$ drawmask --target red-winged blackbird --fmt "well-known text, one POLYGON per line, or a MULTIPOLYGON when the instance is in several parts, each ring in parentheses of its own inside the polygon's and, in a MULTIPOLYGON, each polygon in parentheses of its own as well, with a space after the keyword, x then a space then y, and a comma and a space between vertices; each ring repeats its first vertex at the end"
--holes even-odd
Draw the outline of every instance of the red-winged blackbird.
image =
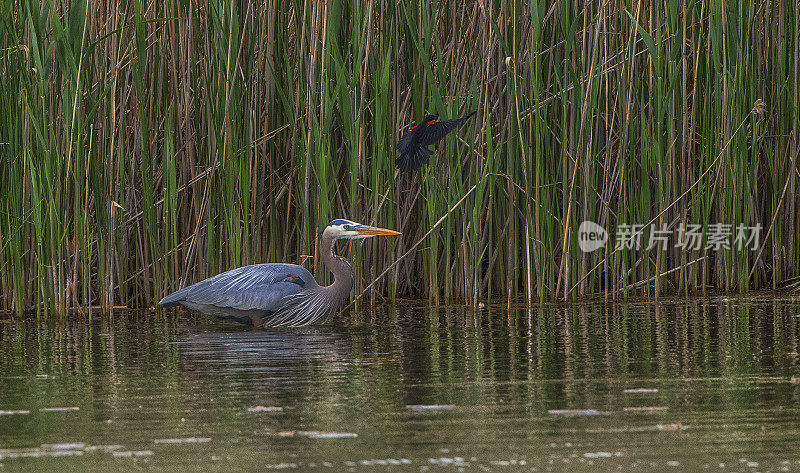
POLYGON ((412 126, 410 131, 401 137, 397 145, 400 154, 396 160, 396 165, 402 172, 410 172, 419 168, 427 163, 432 152, 428 147, 439 141, 465 121, 477 112, 473 111, 465 117, 440 121, 436 115, 427 115, 417 126, 412 126))

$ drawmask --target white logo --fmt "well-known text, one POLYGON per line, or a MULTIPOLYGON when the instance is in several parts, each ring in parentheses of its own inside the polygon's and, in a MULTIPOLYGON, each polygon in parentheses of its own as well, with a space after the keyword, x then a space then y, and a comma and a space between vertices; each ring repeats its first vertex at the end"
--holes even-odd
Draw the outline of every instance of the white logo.
POLYGON ((605 245, 608 240, 608 235, 605 229, 601 226, 591 221, 586 220, 581 223, 578 230, 578 241, 580 249, 584 252, 593 252, 605 246, 605 245))

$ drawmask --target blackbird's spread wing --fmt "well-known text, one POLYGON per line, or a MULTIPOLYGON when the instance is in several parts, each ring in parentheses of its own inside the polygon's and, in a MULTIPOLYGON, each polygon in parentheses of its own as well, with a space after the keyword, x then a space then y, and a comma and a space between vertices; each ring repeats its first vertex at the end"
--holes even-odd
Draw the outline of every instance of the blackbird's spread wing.
POLYGON ((421 145, 426 146, 434 144, 444 138, 447 134, 455 129, 463 122, 476 113, 474 110, 473 112, 466 116, 465 117, 441 121, 429 122, 427 126, 419 140, 421 145))
POLYGON ((424 146, 432 145, 444 138, 447 134, 455 129, 463 122, 464 118, 457 118, 459 119, 454 119, 429 123, 420 138, 420 144, 424 146))

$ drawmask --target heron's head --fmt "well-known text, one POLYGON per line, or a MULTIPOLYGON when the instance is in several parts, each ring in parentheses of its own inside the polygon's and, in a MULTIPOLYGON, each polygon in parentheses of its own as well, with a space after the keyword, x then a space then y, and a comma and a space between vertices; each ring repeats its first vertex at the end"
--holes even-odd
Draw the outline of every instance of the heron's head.
POLYGON ((438 119, 438 115, 431 114, 427 114, 423 119, 424 123, 427 123, 431 121, 435 121, 438 119))
POLYGON ((380 235, 400 235, 400 232, 382 228, 365 225, 345 219, 335 219, 328 224, 324 231, 325 234, 330 234, 336 239, 361 239, 368 238, 380 235))

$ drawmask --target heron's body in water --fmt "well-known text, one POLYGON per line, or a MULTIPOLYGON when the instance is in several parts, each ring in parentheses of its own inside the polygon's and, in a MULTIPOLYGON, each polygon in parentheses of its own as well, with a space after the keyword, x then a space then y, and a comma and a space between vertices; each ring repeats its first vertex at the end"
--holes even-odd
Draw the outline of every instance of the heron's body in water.
POLYGON ((243 323, 252 323, 255 327, 302 326, 317 323, 340 309, 349 299, 354 279, 352 268, 346 259, 334 253, 334 242, 339 239, 361 239, 381 235, 399 235, 396 231, 364 225, 344 219, 338 219, 331 222, 323 232, 318 253, 325 265, 334 275, 334 282, 328 286, 320 286, 308 270, 299 265, 280 263, 257 264, 231 270, 179 290, 163 298, 158 304, 165 307, 179 305, 221 318, 233 319, 243 323))

